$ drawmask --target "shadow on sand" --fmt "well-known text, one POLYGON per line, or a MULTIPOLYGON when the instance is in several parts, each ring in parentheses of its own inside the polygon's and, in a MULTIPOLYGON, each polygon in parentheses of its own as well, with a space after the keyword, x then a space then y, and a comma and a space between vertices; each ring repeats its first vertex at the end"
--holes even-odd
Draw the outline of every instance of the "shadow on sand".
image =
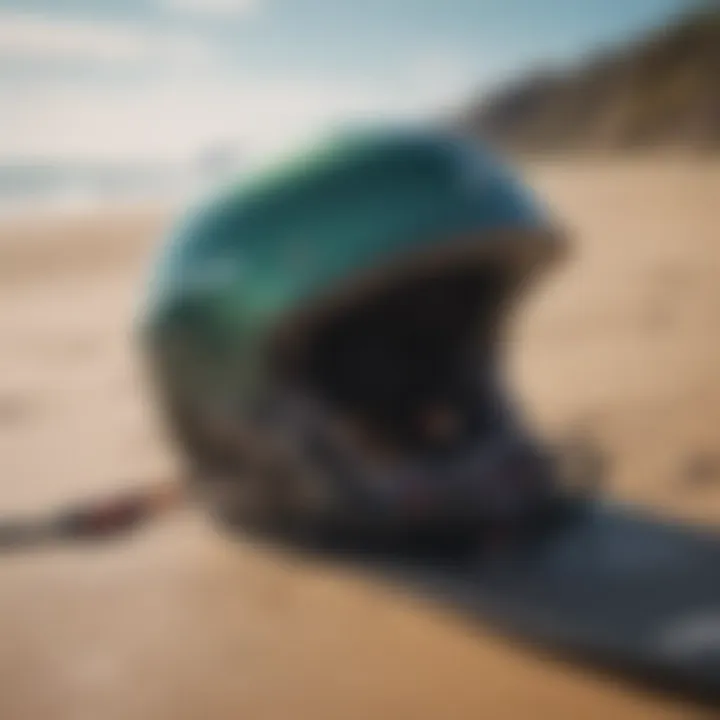
MULTIPOLYGON (((279 546, 280 550, 356 571, 372 579, 441 604, 537 652, 567 662, 572 661, 639 683, 655 691, 720 709, 720 537, 651 518, 638 510, 608 505, 596 500, 578 505, 521 539, 510 542, 476 543, 395 538, 368 542, 367 535, 301 543, 266 537, 260 540, 279 546)), ((159 511, 158 495, 150 505, 146 495, 131 495, 123 500, 35 523, 21 521, 0 523, 0 551, 26 551, 60 543, 88 543, 112 539, 145 523, 159 511)))
POLYGON ((524 541, 480 550, 464 544, 393 540, 373 543, 347 538, 310 546, 282 545, 282 549, 307 554, 322 561, 359 571, 370 578, 439 603, 532 650, 565 662, 579 663, 662 694, 720 709, 720 537, 651 518, 639 511, 594 502, 524 541))

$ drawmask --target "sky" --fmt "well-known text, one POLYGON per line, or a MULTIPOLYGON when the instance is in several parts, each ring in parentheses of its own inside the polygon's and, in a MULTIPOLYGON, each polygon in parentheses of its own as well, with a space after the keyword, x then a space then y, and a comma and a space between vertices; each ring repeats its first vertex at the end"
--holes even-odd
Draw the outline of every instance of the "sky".
POLYGON ((0 162, 181 162, 223 144, 262 154, 348 119, 415 117, 450 111, 474 94, 479 94, 529 70, 566 63, 660 25, 689 2, 681 0, 0 0, 0 162))

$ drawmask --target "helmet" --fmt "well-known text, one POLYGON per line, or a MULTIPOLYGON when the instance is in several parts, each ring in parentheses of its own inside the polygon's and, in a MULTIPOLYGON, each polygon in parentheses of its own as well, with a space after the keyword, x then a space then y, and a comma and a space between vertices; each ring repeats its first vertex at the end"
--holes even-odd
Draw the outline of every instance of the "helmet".
POLYGON ((140 329, 155 391, 187 464, 194 487, 204 488, 215 509, 248 525, 316 528, 325 524, 386 526, 477 523, 480 518, 517 504, 529 456, 525 434, 503 387, 499 364, 501 322, 520 290, 563 249, 560 233, 537 202, 490 151, 469 138, 432 128, 377 128, 334 135, 269 172, 232 184, 181 219, 163 246, 152 277, 140 329))

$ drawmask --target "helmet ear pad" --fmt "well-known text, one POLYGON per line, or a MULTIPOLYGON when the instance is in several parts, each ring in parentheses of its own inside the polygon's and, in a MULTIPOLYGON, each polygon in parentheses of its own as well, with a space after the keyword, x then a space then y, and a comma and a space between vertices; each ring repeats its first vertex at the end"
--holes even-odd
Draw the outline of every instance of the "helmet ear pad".
POLYGON ((221 524, 234 530, 243 529, 257 534, 290 535, 296 540, 317 534, 331 513, 336 512, 335 484, 328 475, 329 467, 319 461, 317 424, 308 411, 298 412, 301 405, 289 395, 280 403, 264 404, 260 411, 248 409, 231 414, 216 410, 173 406, 169 424, 184 453, 191 495, 221 524))

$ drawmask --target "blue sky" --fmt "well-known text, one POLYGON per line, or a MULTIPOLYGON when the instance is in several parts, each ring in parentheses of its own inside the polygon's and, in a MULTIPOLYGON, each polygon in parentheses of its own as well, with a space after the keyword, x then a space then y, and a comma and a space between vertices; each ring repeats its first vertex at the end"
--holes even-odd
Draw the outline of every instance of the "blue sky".
POLYGON ((0 161, 12 158, 138 160, 183 159, 224 140, 261 153, 344 118, 420 115, 454 107, 472 92, 480 92, 528 69, 567 62, 658 25, 688 3, 681 0, 0 0, 0 161))

